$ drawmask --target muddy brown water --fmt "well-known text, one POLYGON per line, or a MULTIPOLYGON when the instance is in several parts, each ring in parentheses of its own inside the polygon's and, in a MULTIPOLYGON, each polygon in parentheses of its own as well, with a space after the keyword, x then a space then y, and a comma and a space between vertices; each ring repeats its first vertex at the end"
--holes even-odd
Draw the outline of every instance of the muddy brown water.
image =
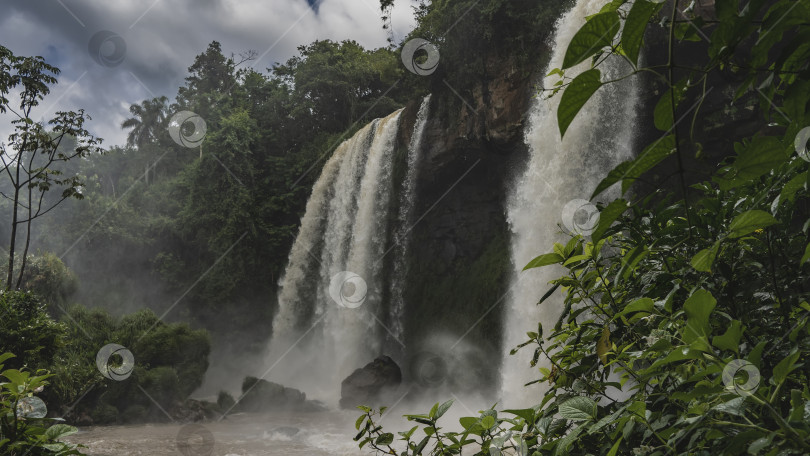
POLYGON ((69 436, 64 440, 87 446, 82 451, 90 456, 271 456, 279 455, 342 456, 370 454, 366 451, 360 450, 352 439, 355 435, 354 424, 360 412, 346 411, 328 411, 328 412, 267 415, 241 414, 229 416, 227 420, 194 424, 182 424, 178 423, 108 426, 81 428, 79 433, 69 436))

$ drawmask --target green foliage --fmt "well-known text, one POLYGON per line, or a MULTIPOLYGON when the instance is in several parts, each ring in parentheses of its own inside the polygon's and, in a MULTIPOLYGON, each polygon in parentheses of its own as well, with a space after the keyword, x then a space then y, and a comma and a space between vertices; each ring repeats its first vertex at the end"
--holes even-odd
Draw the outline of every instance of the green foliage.
POLYGON ((0 351, 18 353, 21 358, 13 358, 9 363, 12 367, 21 368, 25 366, 31 368, 36 367, 47 366, 57 350, 65 344, 68 330, 64 324, 56 322, 48 315, 45 303, 32 293, 12 291, 0 293, 0 351))
POLYGON ((79 446, 58 441, 63 437, 76 433, 78 429, 41 416, 40 411, 29 405, 36 398, 35 393, 40 393, 48 384, 47 380, 51 375, 39 370, 36 376, 25 370, 4 369, 4 363, 15 356, 10 353, 0 355, 0 394, 0 451, 3 455, 14 456, 22 456, 26 455, 39 456, 51 455, 55 456, 80 455, 79 446))
MULTIPOLYGON (((19 289, 33 293, 49 306, 48 310, 50 315, 54 316, 62 314, 58 307, 66 307, 69 299, 76 291, 78 287, 78 280, 75 274, 54 254, 47 252, 35 256, 28 255, 27 265, 22 275, 22 279, 19 289)), ((0 274, 5 273, 7 269, 5 265, 0 265, 0 274)))
POLYGON ((202 382, 207 369, 211 343, 207 331, 191 329, 187 324, 164 324, 152 311, 144 310, 116 319, 104 310, 89 310, 80 306, 70 307, 60 323, 48 316, 45 304, 35 294, 20 292, 0 293, 0 351, 17 351, 21 357, 12 358, 5 363, 17 369, 46 368, 49 372, 49 388, 41 395, 51 409, 61 415, 75 418, 84 414, 91 416, 97 424, 118 421, 118 414, 128 411, 125 415, 129 421, 141 421, 147 418, 163 420, 166 416, 156 414, 156 405, 143 393, 143 389, 166 409, 174 411, 202 382), (119 343, 132 351, 136 361, 133 375, 124 382, 104 378, 96 365, 96 354, 107 343, 119 343), (129 410, 134 404, 141 408, 129 410))
POLYGON ((149 419, 161 421, 167 419, 152 400, 172 414, 202 382, 207 369, 211 343, 207 332, 203 330, 194 330, 182 323, 169 324, 162 322, 151 310, 142 310, 116 320, 103 310, 88 310, 77 306, 69 309, 71 343, 68 349, 60 351, 57 359, 65 360, 70 358, 74 351, 84 355, 74 366, 73 381, 64 388, 72 393, 58 399, 60 404, 70 404, 93 387, 91 394, 79 403, 75 415, 87 412, 95 419, 103 420, 112 418, 113 422, 119 419, 111 411, 116 410, 124 422, 137 422, 149 419), (122 382, 103 378, 95 364, 95 356, 99 349, 109 343, 117 343, 126 347, 132 352, 135 359, 135 367, 132 376, 122 382), (147 392, 151 399, 143 391, 147 392))
MULTIPOLYGON (((661 6, 645 1, 615 0, 586 22, 569 51, 571 64, 592 58, 590 74, 610 55, 629 59, 636 72, 654 72, 666 85, 650 123, 667 132, 635 158, 610 171, 593 196, 621 181, 624 197, 602 208, 603 218, 590 241, 578 235, 531 262, 527 268, 559 264, 568 272, 554 281, 539 305, 560 289, 564 294, 564 311, 553 328, 538 327, 519 348, 534 348, 532 367, 539 364, 540 382, 548 382, 548 390, 536 406, 522 410, 484 410, 477 416, 460 418, 460 432, 443 431, 435 413, 406 416, 420 425, 400 435, 405 444, 392 444, 373 411, 363 407, 356 440, 382 453, 409 455, 488 454, 564 455, 569 454, 737 454, 798 455, 810 452, 810 375, 803 361, 810 355, 810 307, 806 288, 810 191, 807 181, 810 165, 802 158, 807 146, 793 144, 798 132, 810 122, 810 93, 807 89, 809 46, 805 46, 810 1, 749 2, 742 10, 735 0, 716 1, 717 22, 706 27, 699 16, 688 17, 692 23, 679 23, 676 9, 668 8, 669 20, 657 17, 661 6), (658 187, 646 195, 631 195, 631 185, 671 154, 679 158, 691 145, 673 125, 680 106, 693 101, 692 128, 701 120, 700 105, 707 92, 708 77, 730 71, 737 73, 737 98, 756 88, 763 97, 758 105, 770 128, 748 138, 736 137, 735 156, 727 158, 707 180, 692 186, 690 196, 682 178, 680 196, 658 187), (669 35, 667 65, 651 68, 637 68, 638 49, 643 47, 644 29, 656 26, 669 35), (705 31, 706 60, 683 81, 674 79, 674 51, 682 41, 701 41, 705 31), (625 25, 617 43, 613 24, 616 16, 625 25), (413 437, 421 426, 425 438, 413 437), (614 39, 601 42, 601 32, 614 39)), ((558 116, 567 122, 593 92, 557 68, 565 89, 558 116)))

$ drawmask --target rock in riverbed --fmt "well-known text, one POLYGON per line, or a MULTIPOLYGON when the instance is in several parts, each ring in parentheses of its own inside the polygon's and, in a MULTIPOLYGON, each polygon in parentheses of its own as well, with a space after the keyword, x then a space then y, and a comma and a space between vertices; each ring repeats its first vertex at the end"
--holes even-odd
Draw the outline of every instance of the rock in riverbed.
POLYGON ((341 383, 341 392, 340 407, 345 408, 353 408, 360 404, 374 407, 381 405, 377 402, 389 399, 386 395, 397 389, 402 380, 402 374, 400 368, 390 357, 382 355, 367 365, 356 370, 341 383))

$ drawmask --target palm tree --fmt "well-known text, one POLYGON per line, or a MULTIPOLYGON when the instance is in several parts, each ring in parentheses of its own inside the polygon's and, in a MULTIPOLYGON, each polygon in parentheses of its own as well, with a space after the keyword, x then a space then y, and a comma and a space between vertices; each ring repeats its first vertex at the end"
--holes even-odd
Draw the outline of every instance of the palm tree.
POLYGON ((167 122, 166 116, 168 109, 167 105, 168 101, 167 97, 163 96, 149 100, 145 100, 140 104, 135 104, 131 105, 129 110, 133 117, 126 119, 121 125, 122 129, 131 129, 127 138, 127 144, 131 146, 136 146, 140 149, 143 145, 158 139, 158 133, 166 128, 167 122))

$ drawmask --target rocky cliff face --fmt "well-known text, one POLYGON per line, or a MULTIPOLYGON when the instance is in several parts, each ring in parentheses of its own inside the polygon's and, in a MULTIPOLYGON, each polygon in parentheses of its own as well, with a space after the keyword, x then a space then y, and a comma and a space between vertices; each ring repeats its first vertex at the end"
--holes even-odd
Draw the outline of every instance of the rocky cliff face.
MULTIPOLYGON (((523 141, 523 126, 534 93, 532 76, 523 72, 509 61, 493 58, 487 64, 486 77, 465 96, 453 92, 451 81, 436 87, 440 92, 434 92, 430 117, 423 141, 425 147, 417 184, 414 225, 408 263, 404 333, 408 340, 403 341, 412 353, 431 353, 447 360, 447 365, 458 365, 458 357, 472 358, 468 366, 482 366, 475 374, 486 384, 495 386, 500 355, 501 305, 510 269, 507 222, 505 218, 504 201, 515 167, 526 158, 527 150, 523 141), (478 346, 473 353, 462 348, 473 344, 478 346)), ((413 102, 404 113, 400 144, 408 144, 418 104, 413 102)), ((418 360, 405 360, 405 364, 419 370, 418 360)), ((406 379, 417 375, 406 371, 406 379)), ((450 371, 449 378, 458 375, 450 371)))

